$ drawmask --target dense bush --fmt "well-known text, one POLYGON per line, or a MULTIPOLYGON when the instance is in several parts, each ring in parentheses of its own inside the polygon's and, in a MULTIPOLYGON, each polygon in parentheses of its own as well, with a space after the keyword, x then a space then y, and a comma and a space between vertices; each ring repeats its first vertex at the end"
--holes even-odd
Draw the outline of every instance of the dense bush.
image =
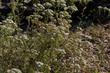
POLYGON ((109 20, 110 16, 110 10, 109 1, 107 0, 1 0, 0 7, 0 73, 103 73, 101 72, 109 73, 110 71, 109 61, 110 59, 109 52, 110 44, 109 46, 110 40, 109 32, 110 33, 109 27, 103 27, 98 25, 96 26, 91 25, 90 27, 83 29, 79 27, 86 27, 90 25, 90 24, 103 22, 109 20), (76 31, 73 33, 69 28, 76 29, 73 27, 77 27, 76 31))
POLYGON ((110 18, 110 5, 108 0, 99 0, 101 1, 97 0, 23 0, 25 1, 19 0, 16 1, 12 0, 14 1, 7 0, 3 0, 2 3, 2 7, 0 8, 1 14, 0 21, 1 21, 8 17, 8 14, 12 13, 10 14, 14 17, 11 18, 18 23, 20 27, 26 31, 26 29, 29 27, 27 26, 33 22, 28 22, 27 18, 31 16, 37 15, 37 19, 40 21, 44 22, 48 23, 46 22, 51 22, 51 21, 57 24, 58 25, 57 23, 58 19, 63 19, 61 18, 68 20, 66 21, 72 22, 71 25, 72 25, 72 29, 74 29, 74 27, 82 25, 80 26, 85 27, 86 27, 92 23, 92 22, 95 23, 102 23, 109 20, 110 18))

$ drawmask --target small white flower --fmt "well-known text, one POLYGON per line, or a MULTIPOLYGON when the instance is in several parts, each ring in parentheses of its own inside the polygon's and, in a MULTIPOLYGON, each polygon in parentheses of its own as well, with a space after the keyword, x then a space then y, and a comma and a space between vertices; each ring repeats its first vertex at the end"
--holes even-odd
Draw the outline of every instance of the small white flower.
POLYGON ((65 33, 65 36, 68 36, 69 34, 70 33, 65 33))
POLYGON ((44 72, 35 71, 35 73, 42 73, 44 72))
POLYGON ((102 6, 98 6, 99 10, 100 9, 104 8, 102 6))
POLYGON ((40 67, 44 65, 44 63, 37 61, 36 63, 38 67, 40 67))
POLYGON ((26 40, 28 40, 29 39, 27 35, 28 34, 21 34, 20 38, 22 38, 26 40))
POLYGON ((28 3, 32 0, 24 0, 25 3, 28 3))
POLYGON ((0 28, 4 29, 8 28, 4 25, 1 25, 0 28))
POLYGON ((20 70, 16 68, 12 68, 12 69, 7 70, 7 73, 22 73, 21 70, 20 70))
POLYGON ((73 13, 74 11, 78 11, 78 8, 75 6, 68 6, 69 13, 73 13))
POLYGON ((55 50, 64 54, 66 54, 66 53, 65 49, 57 49, 55 50))
POLYGON ((66 4, 61 4, 62 9, 63 8, 67 6, 66 4))
POLYGON ((36 7, 37 7, 37 10, 41 11, 45 9, 45 8, 42 4, 38 3, 36 7))
POLYGON ((37 50, 32 49, 32 51, 31 49, 32 54, 38 55, 38 54, 37 50))
POLYGON ((50 9, 47 9, 44 11, 46 15, 53 16, 54 15, 54 11, 50 9))
POLYGON ((66 3, 66 1, 64 0, 56 0, 60 3, 66 3))
POLYGON ((47 2, 43 4, 44 6, 44 7, 48 8, 52 7, 52 4, 48 2, 47 2))
POLYGON ((51 2, 55 2, 55 0, 50 0, 51 2))
POLYGON ((15 22, 12 21, 14 20, 8 19, 7 20, 10 24, 15 22))
POLYGON ((110 8, 104 7, 104 10, 108 10, 110 8))

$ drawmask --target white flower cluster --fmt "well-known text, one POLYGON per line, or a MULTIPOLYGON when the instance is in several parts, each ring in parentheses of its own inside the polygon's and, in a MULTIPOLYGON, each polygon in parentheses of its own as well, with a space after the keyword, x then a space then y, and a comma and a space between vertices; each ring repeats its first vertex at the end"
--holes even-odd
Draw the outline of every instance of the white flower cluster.
POLYGON ((14 21, 10 19, 5 19, 7 20, 2 21, 2 25, 0 25, 1 32, 5 35, 12 35, 12 33, 16 32, 14 31, 18 29, 17 25, 14 21))
POLYGON ((3 21, 2 24, 8 26, 6 27, 17 28, 17 24, 11 19, 7 19, 3 21))
POLYGON ((8 68, 7 73, 22 73, 21 70, 20 70, 16 68, 11 68, 13 69, 9 69, 8 68))
POLYGON ((37 61, 36 62, 37 66, 40 67, 44 65, 44 63, 37 61))
POLYGON ((36 9, 39 13, 39 11, 43 11, 45 8, 42 4, 38 3, 36 6, 36 9))
POLYGON ((42 5, 46 8, 51 8, 52 6, 52 4, 48 2, 47 2, 42 5))
POLYGON ((53 16, 54 15, 54 11, 50 9, 46 9, 46 10, 43 11, 45 12, 41 13, 48 17, 49 16, 53 16))

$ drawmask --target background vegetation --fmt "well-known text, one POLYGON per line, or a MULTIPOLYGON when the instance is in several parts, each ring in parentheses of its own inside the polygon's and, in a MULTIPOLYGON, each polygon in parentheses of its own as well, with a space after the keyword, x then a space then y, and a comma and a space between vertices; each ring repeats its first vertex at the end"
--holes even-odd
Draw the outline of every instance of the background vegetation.
POLYGON ((0 0, 0 54, 0 73, 110 73, 110 22, 109 24, 110 16, 110 1, 108 0, 0 0))

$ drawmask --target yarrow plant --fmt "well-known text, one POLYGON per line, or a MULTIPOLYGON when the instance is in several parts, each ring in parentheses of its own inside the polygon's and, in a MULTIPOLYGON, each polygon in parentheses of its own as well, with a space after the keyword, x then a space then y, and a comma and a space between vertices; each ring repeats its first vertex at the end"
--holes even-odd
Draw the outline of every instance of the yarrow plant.
MULTIPOLYGON (((101 73, 103 72, 108 73, 110 72, 110 68, 109 63, 110 58, 109 54, 110 54, 109 48, 110 48, 109 42, 110 38, 109 33, 110 31, 108 25, 104 26, 93 26, 86 28, 83 29, 79 27, 78 26, 74 33, 69 29, 73 26, 70 25, 73 23, 73 17, 77 19, 74 15, 74 14, 78 15, 77 14, 78 11, 80 16, 80 14, 79 10, 80 10, 81 5, 86 5, 90 2, 92 1, 89 0, 15 0, 17 1, 13 0, 8 5, 11 10, 4 18, 0 17, 0 73, 101 73), (26 30, 23 29, 25 28, 26 30)), ((102 14, 104 12, 108 11, 108 8, 99 6, 97 9, 98 13, 102 14)), ((0 12, 3 17, 2 8, 3 7, 0 7, 0 12)), ((82 16, 77 18, 82 19, 83 19, 83 13, 81 12, 82 16)), ((86 6, 83 11, 86 10, 86 6)))

